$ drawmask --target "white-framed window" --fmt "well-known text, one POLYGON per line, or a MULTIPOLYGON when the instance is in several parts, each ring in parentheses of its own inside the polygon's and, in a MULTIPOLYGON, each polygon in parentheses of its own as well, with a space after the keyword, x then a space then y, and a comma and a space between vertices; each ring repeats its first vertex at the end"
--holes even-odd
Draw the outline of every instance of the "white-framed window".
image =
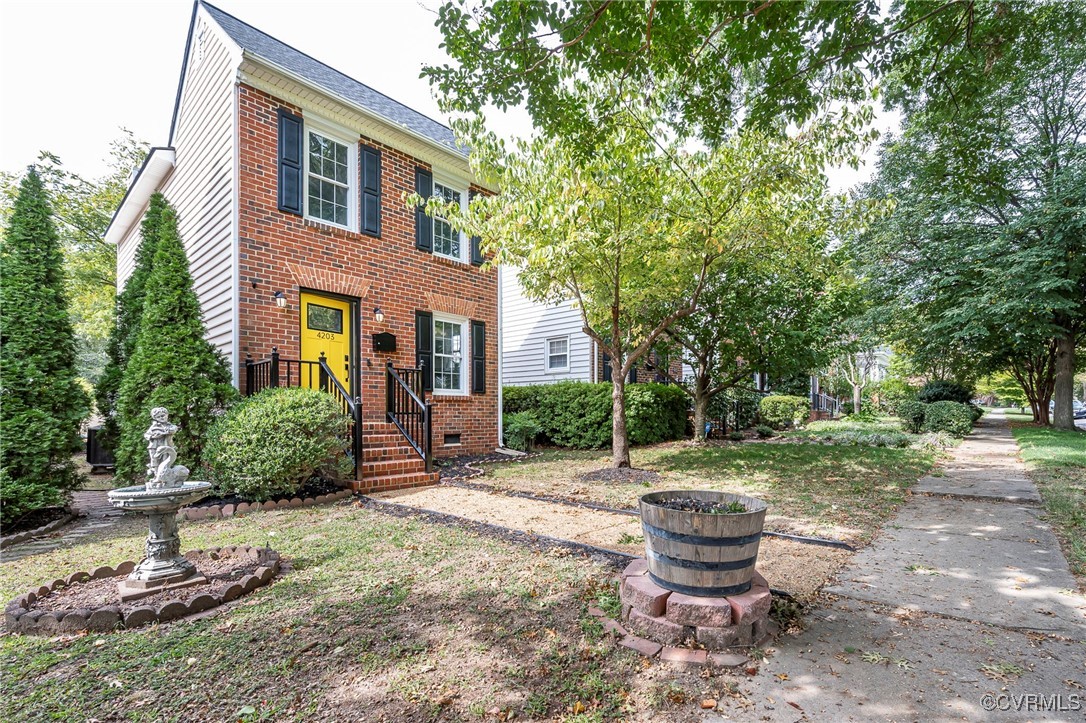
MULTIPOLYGON (((466 254, 468 245, 462 233, 453 228, 447 220, 439 215, 435 215, 432 220, 433 224, 433 253, 443 257, 458 261, 465 261, 466 254)), ((433 195, 442 198, 447 202, 453 202, 465 209, 468 195, 466 191, 453 182, 435 178, 433 184, 433 195)))
POLYGON ((570 355, 569 351, 569 337, 566 336, 547 338, 545 341, 545 372, 550 373, 565 372, 569 370, 570 355))
POLYGON ((357 143, 330 129, 320 125, 310 125, 308 120, 305 131, 306 143, 305 167, 306 179, 306 217, 316 221, 352 230, 356 230, 357 164, 357 143))
POLYGON ((451 316, 434 314, 433 321, 433 388, 435 394, 462 395, 467 393, 467 379, 470 362, 468 356, 469 340, 466 319, 451 316))

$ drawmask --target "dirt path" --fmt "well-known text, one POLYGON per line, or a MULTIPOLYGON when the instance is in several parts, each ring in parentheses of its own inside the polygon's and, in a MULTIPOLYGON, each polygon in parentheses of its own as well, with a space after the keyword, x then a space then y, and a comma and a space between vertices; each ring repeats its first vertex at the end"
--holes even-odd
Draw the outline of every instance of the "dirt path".
POLYGON ((0 562, 6 563, 65 547, 76 545, 84 538, 96 532, 114 525, 123 515, 123 511, 114 508, 108 503, 107 491, 75 491, 73 495, 72 507, 81 517, 49 535, 35 538, 13 546, 0 552, 0 562))
POLYGON ((810 617, 808 630, 796 637, 779 639, 777 650, 763 665, 761 673, 740 684, 742 707, 730 699, 728 715, 706 714, 710 721, 734 720, 737 713, 765 721, 838 720, 948 721, 975 720, 1082 720, 1086 702, 1086 600, 1079 593, 1055 538, 1031 500, 1038 500, 1036 489, 1023 473, 1016 446, 1003 414, 988 415, 956 451, 944 477, 926 478, 906 504, 871 546, 856 554, 841 574, 825 607, 810 617))
MULTIPOLYGON (((420 509, 454 515, 476 521, 577 542, 633 555, 644 555, 644 547, 639 517, 448 486, 429 487, 371 495, 376 499, 420 509)), ((759 547, 758 568, 773 587, 784 590, 802 599, 810 598, 849 559, 847 551, 764 537, 759 547)))

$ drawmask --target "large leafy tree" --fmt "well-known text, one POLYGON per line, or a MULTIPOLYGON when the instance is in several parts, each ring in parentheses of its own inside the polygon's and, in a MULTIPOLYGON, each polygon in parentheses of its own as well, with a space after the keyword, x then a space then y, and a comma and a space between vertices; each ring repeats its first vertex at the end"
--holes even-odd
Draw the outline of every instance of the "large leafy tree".
POLYGON ((168 207, 165 197, 159 192, 151 196, 141 224, 141 240, 136 252, 134 267, 121 292, 116 298, 116 318, 108 340, 107 350, 108 360, 95 390, 98 412, 104 419, 101 432, 101 442, 107 449, 114 449, 118 443, 120 431, 117 416, 117 404, 124 373, 134 354, 139 335, 148 279, 150 278, 160 237, 163 213, 168 207))
POLYGON ((1073 427, 1071 404, 1077 347, 1086 334, 1086 40, 1086 12, 1080 4, 1003 3, 998 12, 984 12, 972 38, 950 32, 939 57, 941 71, 927 85, 916 85, 917 71, 934 61, 929 51, 934 25, 907 40, 917 57, 890 77, 890 95, 907 111, 903 135, 883 148, 879 178, 867 190, 873 197, 892 196, 898 201, 895 215, 859 247, 873 278, 887 289, 900 313, 923 321, 923 332, 946 348, 964 347, 972 356, 979 371, 1010 370, 1024 387, 1038 421, 1048 422, 1048 400, 1055 396, 1057 426, 1073 427))
POLYGON ((226 360, 205 337, 206 332, 183 244, 178 233, 175 211, 166 204, 161 213, 157 242, 150 275, 147 279, 136 345, 125 369, 116 408, 121 434, 116 456, 118 478, 133 483, 143 477, 147 460, 143 434, 150 423, 150 409, 163 406, 169 411, 171 420, 181 428, 175 438, 179 460, 194 470, 200 463, 205 435, 215 416, 238 393, 231 385, 231 374, 226 360))
POLYGON ((80 480, 70 456, 77 446, 79 425, 88 412, 88 398, 76 379, 74 364, 74 338, 68 313, 62 254, 47 194, 39 173, 32 166, 22 178, 0 246, 0 420, 0 492, 3 498, 3 521, 10 522, 34 508, 60 503, 65 491, 75 486, 80 480))
POLYGON ((608 86, 586 86, 582 93, 610 97, 608 117, 600 122, 596 153, 586 155, 578 142, 561 137, 518 141, 512 150, 483 128, 481 119, 460 127, 472 150, 471 159, 475 173, 502 188, 501 196, 476 198, 465 215, 455 206, 431 200, 429 212, 445 214, 453 224, 480 238, 496 262, 518 268, 520 281, 528 298, 549 304, 573 299, 581 312, 584 330, 610 358, 613 383, 613 467, 630 466, 625 410, 625 380, 636 363, 650 351, 669 327, 693 313, 715 262, 724 255, 741 254, 766 241, 759 222, 782 213, 780 198, 805 187, 812 170, 840 148, 842 134, 852 127, 854 116, 824 121, 789 139, 774 139, 753 131, 741 133, 709 150, 687 147, 661 130, 663 113, 653 103, 608 86))

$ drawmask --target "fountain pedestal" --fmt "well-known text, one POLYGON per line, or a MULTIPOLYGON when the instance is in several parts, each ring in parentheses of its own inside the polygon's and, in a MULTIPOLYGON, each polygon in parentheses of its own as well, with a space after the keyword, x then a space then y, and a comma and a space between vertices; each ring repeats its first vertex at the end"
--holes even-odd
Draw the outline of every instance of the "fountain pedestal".
POLYGON ((110 504, 121 509, 140 512, 147 516, 149 532, 145 546, 146 556, 129 576, 117 585, 122 602, 134 600, 160 592, 207 583, 207 579, 180 552, 180 540, 176 515, 179 508, 203 498, 212 485, 207 481, 187 481, 188 469, 180 465, 171 466, 177 456, 171 440, 178 427, 168 423, 166 409, 156 408, 151 413, 154 423, 146 434, 151 461, 147 471, 150 480, 147 484, 116 489, 108 493, 110 504))

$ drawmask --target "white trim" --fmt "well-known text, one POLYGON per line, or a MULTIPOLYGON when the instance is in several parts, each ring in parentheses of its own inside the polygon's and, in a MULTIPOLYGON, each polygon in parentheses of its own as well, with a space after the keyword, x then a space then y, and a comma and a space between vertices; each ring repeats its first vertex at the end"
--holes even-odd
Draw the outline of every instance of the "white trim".
POLYGON ((151 150, 132 180, 124 198, 114 214, 104 236, 104 241, 109 244, 116 245, 127 235, 135 223, 141 218, 144 209, 147 205, 152 194, 160 188, 163 182, 173 170, 176 160, 176 155, 173 148, 156 147, 151 150))
MULTIPOLYGON (((303 116, 303 183, 304 219, 354 232, 358 231, 358 197, 359 192, 358 165, 358 136, 339 126, 318 118, 303 116), (310 214, 308 189, 310 173, 309 144, 310 132, 347 147, 347 225, 339 224, 310 214), (357 136, 351 141, 351 135, 357 136)), ((333 183, 337 183, 322 176, 317 176, 333 183)))
POLYGON ((499 449, 504 447, 503 408, 503 325, 503 266, 498 264, 497 273, 497 428, 498 432, 497 445, 499 449))
POLYGON ((544 356, 543 362, 544 366, 544 373, 551 374, 564 374, 569 372, 571 367, 571 344, 570 335, 558 335, 545 338, 543 346, 544 356), (566 345, 565 355, 566 359, 566 364, 562 367, 551 367, 550 362, 551 354, 550 345, 552 341, 564 341, 566 345))
POLYGON ((433 394, 438 396, 465 397, 469 395, 469 378, 471 366, 469 318, 438 312, 432 312, 432 327, 431 332, 433 347, 433 373, 434 377, 433 394), (436 349, 437 342, 436 329, 436 322, 455 324, 460 327, 460 388, 455 390, 449 389, 438 389, 437 384, 437 365, 436 360, 438 356, 436 349))
POLYGON ((231 222, 230 235, 232 247, 231 259, 232 267, 232 352, 231 356, 232 372, 232 384, 240 390, 240 145, 240 95, 239 88, 235 82, 231 87, 233 97, 232 106, 233 117, 232 140, 232 159, 231 222))

